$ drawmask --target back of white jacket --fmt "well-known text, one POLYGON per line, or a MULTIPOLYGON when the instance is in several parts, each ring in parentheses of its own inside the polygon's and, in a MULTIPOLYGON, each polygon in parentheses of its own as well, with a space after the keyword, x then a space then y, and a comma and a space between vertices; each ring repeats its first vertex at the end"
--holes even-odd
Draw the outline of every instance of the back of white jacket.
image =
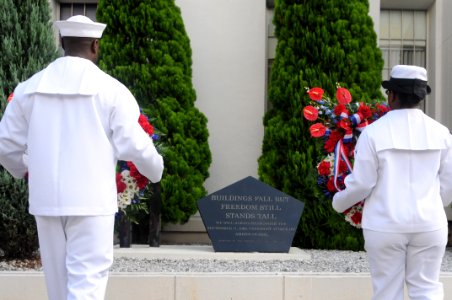
POLYGON ((56 216, 67 215, 107 215, 117 212, 116 163, 118 159, 134 162, 140 172, 154 182, 158 182, 161 178, 163 170, 163 159, 158 153, 151 139, 138 124, 139 110, 138 104, 127 88, 115 79, 103 72, 91 61, 81 58, 68 56, 56 60, 45 69, 19 85, 14 92, 13 100, 8 105, 0 124, 0 162, 14 177, 21 178, 28 171, 29 186, 30 213, 36 215, 56 216), (23 156, 27 152, 28 167, 23 160, 23 156))
POLYGON ((443 207, 450 204, 452 200, 452 138, 447 128, 426 115, 420 109, 400 109, 391 111, 365 129, 359 138, 355 150, 355 159, 353 173, 347 176, 345 180, 346 189, 335 194, 333 201, 333 206, 337 211, 342 212, 357 202, 365 199, 362 223, 362 228, 371 230, 387 232, 423 232, 436 230, 447 226, 447 218, 443 207))

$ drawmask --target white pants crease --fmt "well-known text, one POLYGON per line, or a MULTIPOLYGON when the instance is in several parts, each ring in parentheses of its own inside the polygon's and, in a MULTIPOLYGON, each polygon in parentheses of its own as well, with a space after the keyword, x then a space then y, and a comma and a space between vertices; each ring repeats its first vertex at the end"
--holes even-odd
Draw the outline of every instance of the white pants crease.
POLYGON ((60 217, 40 216, 35 216, 37 225, 41 258, 43 266, 48 296, 49 300, 104 300, 109 271, 113 261, 113 243, 114 215, 107 216, 64 216, 60 217))
POLYGON ((436 231, 416 233, 396 233, 380 232, 369 230, 363 230, 365 242, 365 250, 367 251, 373 288, 374 292, 372 300, 404 300, 404 284, 406 284, 409 297, 410 300, 444 300, 443 284, 439 281, 441 265, 447 243, 448 227, 436 231))

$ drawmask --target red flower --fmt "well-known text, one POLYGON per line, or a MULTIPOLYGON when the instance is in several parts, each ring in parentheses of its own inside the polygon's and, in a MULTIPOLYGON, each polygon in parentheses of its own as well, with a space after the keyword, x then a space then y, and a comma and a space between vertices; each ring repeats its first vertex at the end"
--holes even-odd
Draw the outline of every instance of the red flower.
POLYGON ((136 178, 137 182, 137 185, 140 190, 146 187, 149 181, 148 180, 145 176, 143 176, 140 174, 139 178, 136 178))
POLYGON ((337 127, 346 130, 344 131, 349 131, 351 130, 350 121, 349 119, 344 119, 346 118, 342 119, 337 123, 337 127))
POLYGON ((356 212, 351 216, 351 220, 352 220, 354 224, 361 224, 362 218, 362 213, 358 211, 356 212))
POLYGON ((8 104, 13 98, 13 93, 12 93, 8 96, 7 100, 8 104))
POLYGON ((364 117, 362 118, 367 119, 371 117, 372 116, 372 112, 370 108, 366 105, 362 103, 361 102, 358 110, 358 114, 359 113, 364 117))
POLYGON ((338 192, 337 191, 337 190, 334 184, 334 180, 333 177, 330 177, 326 185, 327 190, 332 193, 338 192))
POLYGON ((324 92, 323 88, 315 87, 310 89, 307 92, 311 100, 318 101, 320 101, 322 99, 324 92))
POLYGON ((314 137, 321 137, 325 135, 326 131, 327 128, 322 124, 320 123, 316 123, 312 125, 311 124, 310 130, 311 136, 314 137))
POLYGON ((383 115, 389 111, 389 108, 385 105, 383 105, 379 103, 378 102, 375 106, 376 112, 379 117, 383 115))
POLYGON ((138 188, 141 189, 143 189, 148 183, 148 179, 140 173, 139 172, 135 165, 131 162, 127 162, 130 172, 130 176, 131 176, 136 180, 138 188))
POLYGON ((311 106, 306 106, 303 110, 303 114, 306 119, 310 121, 314 121, 317 120, 318 116, 318 111, 315 107, 311 106))
POLYGON ((350 160, 354 158, 354 144, 352 143, 343 143, 344 151, 347 156, 349 159, 350 160))
POLYGON ((350 92, 346 89, 341 87, 337 89, 336 93, 336 97, 338 101, 338 103, 346 105, 347 104, 351 102, 352 98, 350 92))
POLYGON ((122 181, 122 177, 120 173, 118 173, 117 172, 116 177, 117 193, 122 193, 127 188, 126 184, 122 181))
POLYGON ((348 116, 348 111, 345 105, 341 104, 338 104, 334 109, 334 113, 336 116, 340 116, 342 113, 346 113, 348 116))
POLYGON ((338 141, 342 138, 344 134, 341 132, 337 130, 333 130, 325 143, 324 148, 328 153, 333 152, 338 141))
POLYGON ((330 175, 330 171, 331 165, 329 161, 322 161, 318 166, 317 168, 319 176, 320 175, 326 175, 326 176, 330 175))
POLYGON ((142 114, 140 114, 138 121, 141 126, 148 135, 152 136, 154 132, 154 128, 153 127, 149 122, 146 116, 142 114))

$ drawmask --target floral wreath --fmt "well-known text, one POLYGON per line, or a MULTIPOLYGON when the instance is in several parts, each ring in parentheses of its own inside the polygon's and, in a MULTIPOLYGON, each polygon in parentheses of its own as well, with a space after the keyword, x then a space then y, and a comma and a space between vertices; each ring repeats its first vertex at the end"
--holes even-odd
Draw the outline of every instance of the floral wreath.
MULTIPOLYGON (((353 171, 352 170, 354 155, 354 149, 359 135, 364 128, 385 114, 389 110, 386 105, 378 101, 374 103, 352 102, 351 92, 337 84, 336 97, 337 102, 324 95, 324 91, 321 87, 307 88, 307 93, 309 97, 315 104, 303 107, 303 114, 304 118, 311 122, 317 122, 310 126, 309 130, 312 137, 317 138, 321 138, 323 142, 323 148, 326 155, 317 165, 318 183, 325 195, 332 198, 336 192, 345 189, 344 178, 353 171)), ((361 228, 362 213, 364 205, 364 199, 342 213, 346 221, 355 227, 361 228)))
MULTIPOLYGON (((147 203, 143 201, 149 180, 145 176, 141 174, 133 163, 129 161, 118 161, 116 177, 117 193, 117 200, 119 212, 124 214, 130 221, 137 223, 137 222, 132 215, 140 211, 148 212, 147 203)), ((150 124, 149 119, 144 113, 141 113, 138 120, 139 124, 148 135, 155 141, 157 141, 159 137, 157 133, 155 133, 154 127, 150 124)))

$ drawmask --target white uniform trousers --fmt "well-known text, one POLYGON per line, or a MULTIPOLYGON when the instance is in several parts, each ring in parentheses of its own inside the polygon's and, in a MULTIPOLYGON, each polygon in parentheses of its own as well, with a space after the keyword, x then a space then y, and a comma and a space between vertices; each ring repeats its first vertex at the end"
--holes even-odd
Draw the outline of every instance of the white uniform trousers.
POLYGON ((441 263, 444 255, 447 242, 448 227, 436 231, 416 233, 393 233, 364 230, 365 250, 367 251, 374 294, 372 300, 404 300, 404 282, 406 284, 410 300, 444 300, 443 286, 439 281, 441 263))
POLYGON ((109 270, 113 261, 113 245, 114 215, 107 216, 63 216, 59 217, 45 216, 35 216, 37 225, 41 258, 43 266, 49 300, 104 300, 109 270))

